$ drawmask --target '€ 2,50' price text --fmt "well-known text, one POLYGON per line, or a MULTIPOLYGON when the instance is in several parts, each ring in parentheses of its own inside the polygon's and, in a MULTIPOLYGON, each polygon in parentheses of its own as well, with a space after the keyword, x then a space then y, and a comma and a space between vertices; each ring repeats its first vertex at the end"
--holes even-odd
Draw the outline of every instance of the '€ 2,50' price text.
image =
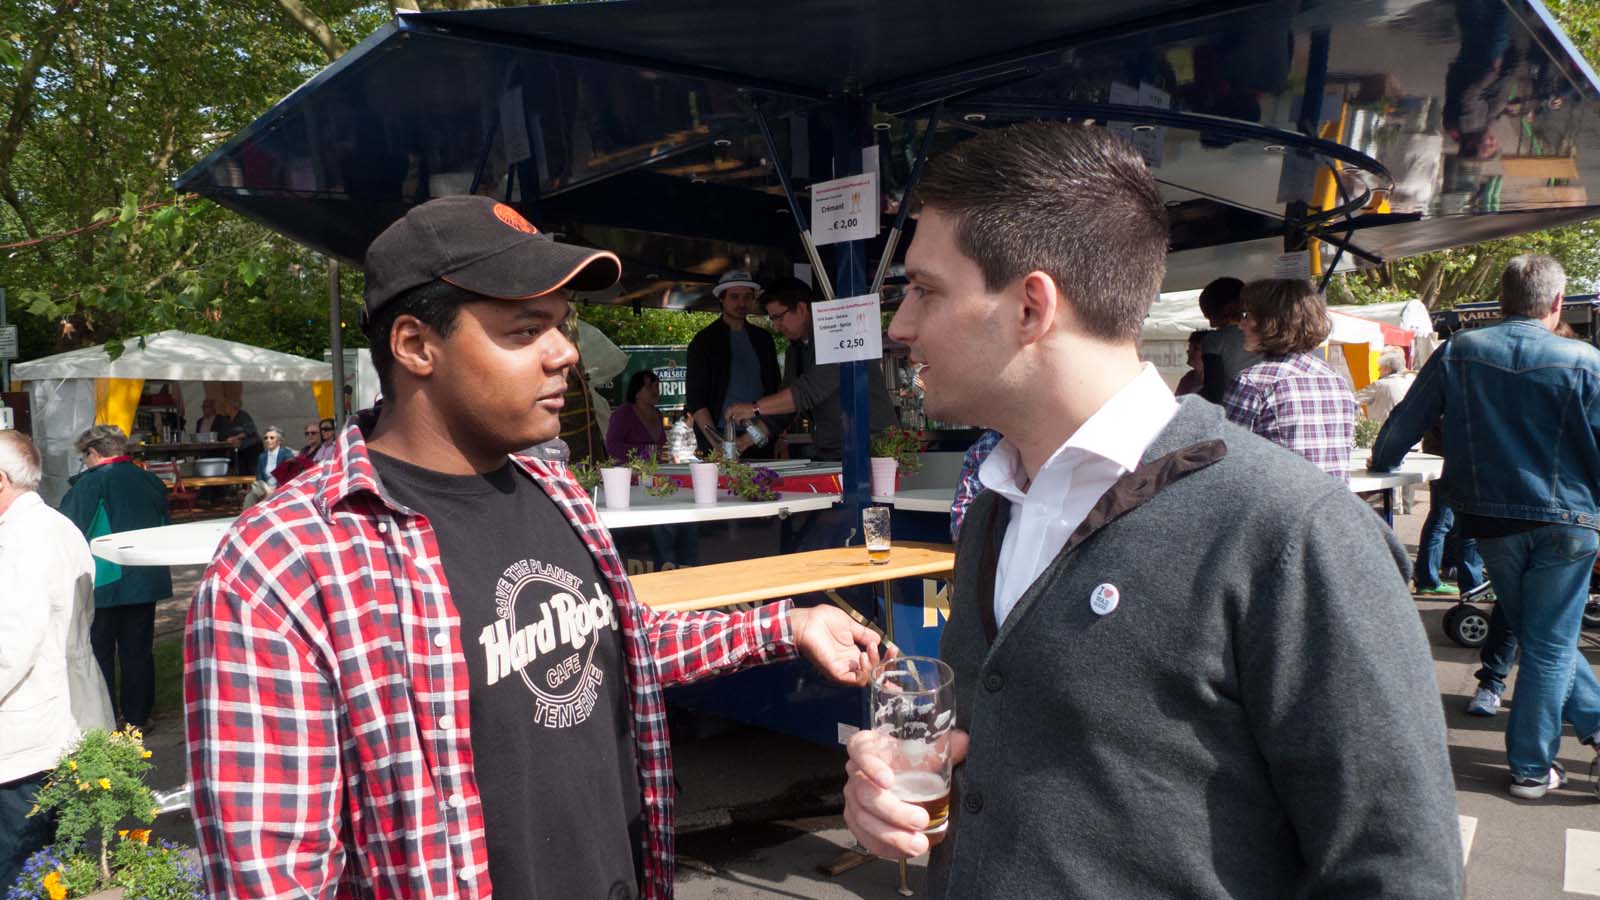
POLYGON ((858 348, 865 346, 865 337, 854 337, 840 340, 837 345, 839 349, 844 350, 858 348))

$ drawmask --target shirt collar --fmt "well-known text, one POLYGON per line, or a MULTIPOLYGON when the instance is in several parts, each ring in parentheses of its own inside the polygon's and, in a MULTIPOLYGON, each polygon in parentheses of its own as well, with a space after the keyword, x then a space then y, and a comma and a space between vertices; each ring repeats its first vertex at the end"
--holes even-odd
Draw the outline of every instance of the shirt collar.
MULTIPOLYGON (((1054 451, 1041 468, 1039 475, 1059 467, 1075 467, 1086 454, 1109 460, 1127 471, 1136 469, 1146 449, 1177 412, 1178 403, 1155 366, 1147 361, 1135 378, 1119 390, 1054 451)), ((1026 493, 1021 487, 1023 475, 1019 451, 1008 438, 1001 441, 979 470, 979 478, 985 487, 1016 500, 1026 493)))
MULTIPOLYGON (((370 492, 393 510, 410 514, 412 511, 389 496, 383 489, 365 443, 365 436, 377 425, 378 413, 377 409, 368 409, 351 415, 348 424, 337 436, 330 462, 330 470, 324 477, 318 496, 318 504, 325 516, 348 497, 361 492, 370 492)), ((513 454, 512 459, 525 472, 536 479, 549 476, 552 472, 543 461, 513 454)))
POLYGON ((30 490, 22 493, 18 496, 0 517, 0 526, 20 518, 27 510, 46 505, 36 491, 30 490))

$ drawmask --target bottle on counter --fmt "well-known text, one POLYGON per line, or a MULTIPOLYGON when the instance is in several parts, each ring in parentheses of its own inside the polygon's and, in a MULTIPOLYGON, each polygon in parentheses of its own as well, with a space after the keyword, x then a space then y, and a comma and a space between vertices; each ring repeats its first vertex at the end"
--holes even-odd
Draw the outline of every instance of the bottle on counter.
POLYGON ((736 439, 736 426, 730 418, 724 422, 722 448, 724 457, 730 461, 738 459, 738 449, 736 439))

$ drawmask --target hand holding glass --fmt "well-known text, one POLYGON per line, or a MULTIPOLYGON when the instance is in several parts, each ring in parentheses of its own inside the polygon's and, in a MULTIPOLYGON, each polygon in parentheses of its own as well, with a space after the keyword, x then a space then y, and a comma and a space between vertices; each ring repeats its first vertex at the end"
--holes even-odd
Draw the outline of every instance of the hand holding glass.
POLYGON ((871 719, 875 751, 895 772, 891 792, 900 799, 920 806, 930 815, 925 834, 943 834, 948 820, 951 772, 951 733, 954 723, 953 672, 945 663, 931 657, 905 656, 883 662, 871 672, 871 719))

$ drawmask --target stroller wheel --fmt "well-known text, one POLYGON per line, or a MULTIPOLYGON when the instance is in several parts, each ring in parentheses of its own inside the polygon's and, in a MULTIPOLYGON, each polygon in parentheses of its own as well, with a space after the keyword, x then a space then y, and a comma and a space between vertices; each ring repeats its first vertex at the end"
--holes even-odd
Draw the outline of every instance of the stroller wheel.
POLYGON ((1592 629, 1600 628, 1600 598, 1592 594, 1585 607, 1582 617, 1583 627, 1592 629))
POLYGON ((1479 648, 1486 642, 1489 630, 1489 620, 1487 615, 1480 610, 1467 604, 1459 604, 1446 612, 1443 623, 1446 636, 1461 646, 1468 648, 1479 648))

